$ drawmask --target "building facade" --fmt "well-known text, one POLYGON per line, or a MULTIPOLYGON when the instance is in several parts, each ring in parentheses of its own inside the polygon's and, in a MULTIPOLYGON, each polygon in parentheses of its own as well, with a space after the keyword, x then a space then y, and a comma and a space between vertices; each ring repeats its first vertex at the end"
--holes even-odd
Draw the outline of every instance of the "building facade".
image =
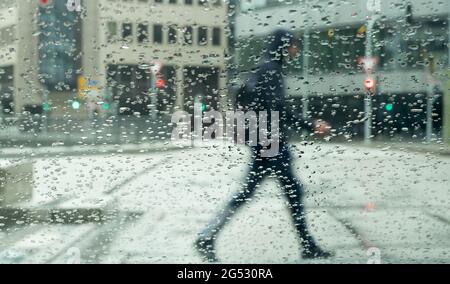
POLYGON ((276 27, 282 27, 294 31, 301 38, 301 56, 286 69, 288 92, 296 103, 297 111, 306 113, 310 116, 321 116, 333 122, 338 131, 362 134, 357 122, 364 118, 364 82, 366 78, 360 64, 362 59, 366 54, 366 38, 367 19, 371 17, 379 18, 375 23, 373 37, 374 47, 372 51, 373 57, 377 59, 377 91, 373 101, 374 110, 373 129, 375 135, 406 135, 412 137, 423 137, 425 133, 427 98, 430 91, 433 95, 433 132, 436 138, 440 139, 444 133, 450 133, 450 117, 445 116, 444 101, 449 99, 443 84, 442 74, 447 74, 449 31, 448 21, 450 5, 448 1, 430 0, 405 1, 401 0, 335 1, 292 1, 253 0, 242 2, 237 16, 235 29, 238 43, 236 55, 236 61, 244 78, 246 73, 258 60, 265 43, 265 36, 276 27), (410 3, 410 13, 406 10, 410 3))
POLYGON ((227 6, 223 1, 189 0, 101 0, 78 1, 56 0, 34 0, 12 1, 2 0, 0 4, 0 15, 5 21, 0 22, 0 77, 3 108, 5 112, 19 114, 31 105, 49 112, 49 116, 55 118, 68 117, 87 118, 92 113, 115 113, 126 115, 149 115, 169 113, 177 109, 190 109, 195 101, 200 101, 208 106, 217 107, 226 102, 225 50, 227 45, 227 6))
POLYGON ((100 0, 84 2, 87 15, 83 25, 83 70, 84 76, 93 78, 112 100, 118 102, 119 114, 150 114, 153 110, 148 105, 156 108, 159 113, 169 113, 176 109, 189 110, 197 99, 215 108, 226 98, 224 90, 226 84, 225 67, 225 60, 227 16, 227 6, 221 1, 185 0, 139 0, 128 1, 100 0), (154 96, 151 88, 159 87, 158 95, 154 96), (151 69, 158 70, 156 75, 151 69))
POLYGON ((30 16, 36 13, 37 4, 33 6, 31 1, 10 1, 4 0, 0 2, 0 16, 3 20, 0 24, 0 71, 1 97, 3 110, 1 114, 6 115, 19 112, 25 109, 25 106, 37 105, 41 105, 42 99, 45 95, 40 87, 38 72, 39 59, 38 58, 38 38, 36 35, 36 17, 30 16))

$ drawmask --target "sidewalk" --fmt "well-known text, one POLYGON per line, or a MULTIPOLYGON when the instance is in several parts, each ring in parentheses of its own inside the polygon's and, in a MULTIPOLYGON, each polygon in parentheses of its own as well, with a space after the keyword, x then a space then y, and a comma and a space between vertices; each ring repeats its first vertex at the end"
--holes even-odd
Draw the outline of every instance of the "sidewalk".
MULTIPOLYGON (((31 158, 55 156, 99 155, 116 153, 129 154, 142 154, 154 152, 178 150, 202 147, 208 147, 209 144, 196 142, 189 146, 172 143, 170 137, 162 139, 147 142, 133 143, 92 145, 88 144, 67 146, 62 143, 56 143, 51 146, 29 147, 22 146, 16 147, 6 147, 0 148, 0 158, 18 158, 16 157, 31 158)), ((308 144, 319 145, 339 146, 361 148, 367 148, 388 151, 398 151, 423 153, 446 156, 450 156, 450 145, 446 146, 442 144, 430 143, 432 144, 407 142, 402 143, 398 142, 383 142, 375 141, 368 145, 363 142, 353 142, 347 143, 343 142, 307 141, 308 144)), ((293 141, 292 145, 301 145, 300 141, 293 141)), ((229 145, 234 147, 236 145, 229 145)))
POLYGON ((450 155, 450 145, 447 145, 435 143, 427 143, 421 142, 423 143, 413 142, 385 142, 375 141, 368 145, 363 142, 344 144, 344 145, 383 150, 385 151, 392 150, 410 152, 414 152, 430 154, 441 155, 447 156, 450 155))
POLYGON ((141 154, 164 151, 175 150, 180 150, 185 148, 174 145, 169 141, 167 142, 152 142, 136 144, 112 145, 90 145, 68 146, 40 147, 30 147, 8 148, 0 148, 0 158, 4 159, 11 158, 34 158, 58 156, 74 156, 91 155, 120 154, 141 154))
POLYGON ((68 147, 80 145, 95 145, 99 146, 106 145, 129 144, 135 144, 146 143, 156 141, 163 141, 170 138, 171 133, 170 122, 167 118, 160 118, 156 121, 151 121, 147 118, 127 117, 115 117, 92 122, 85 120, 76 121, 72 120, 64 121, 56 120, 51 123, 51 127, 36 133, 20 131, 18 125, 0 125, 0 147, 43 147, 66 146, 68 147))

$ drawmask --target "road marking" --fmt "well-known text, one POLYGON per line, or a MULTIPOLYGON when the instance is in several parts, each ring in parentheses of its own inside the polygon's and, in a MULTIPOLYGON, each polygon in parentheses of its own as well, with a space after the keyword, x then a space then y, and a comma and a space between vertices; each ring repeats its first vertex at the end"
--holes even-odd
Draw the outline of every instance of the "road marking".
POLYGON ((130 176, 118 184, 114 186, 110 189, 103 193, 108 195, 113 193, 125 186, 128 183, 135 179, 140 177, 145 174, 149 171, 154 169, 155 168, 159 165, 169 161, 172 158, 165 158, 161 160, 152 165, 145 168, 139 172, 131 176, 130 176))
POLYGON ((328 212, 331 216, 345 227, 359 242, 362 248, 366 250, 373 247, 377 247, 369 242, 362 232, 361 232, 354 226, 351 223, 348 219, 339 218, 336 214, 336 213, 331 210, 328 210, 328 212))
POLYGON ((437 214, 432 213, 426 210, 423 210, 424 214, 430 217, 439 221, 448 225, 450 225, 450 220, 448 220, 448 219, 437 214))

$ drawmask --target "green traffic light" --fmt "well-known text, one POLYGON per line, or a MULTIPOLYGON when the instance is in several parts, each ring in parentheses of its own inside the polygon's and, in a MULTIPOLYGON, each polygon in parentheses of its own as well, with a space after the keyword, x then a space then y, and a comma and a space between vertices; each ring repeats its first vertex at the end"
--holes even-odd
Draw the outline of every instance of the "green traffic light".
POLYGON ((385 110, 390 112, 391 111, 393 110, 393 104, 392 103, 388 103, 387 105, 386 103, 385 110))
POLYGON ((76 110, 80 109, 81 106, 80 102, 76 101, 73 101, 72 104, 72 108, 76 110))
POLYGON ((202 104, 202 111, 206 111, 206 105, 204 104, 202 104))
POLYGON ((103 103, 102 106, 103 110, 109 110, 110 108, 110 104, 108 103, 103 103))
POLYGON ((50 107, 48 103, 44 103, 43 102, 42 107, 44 111, 49 111, 50 109, 50 107))

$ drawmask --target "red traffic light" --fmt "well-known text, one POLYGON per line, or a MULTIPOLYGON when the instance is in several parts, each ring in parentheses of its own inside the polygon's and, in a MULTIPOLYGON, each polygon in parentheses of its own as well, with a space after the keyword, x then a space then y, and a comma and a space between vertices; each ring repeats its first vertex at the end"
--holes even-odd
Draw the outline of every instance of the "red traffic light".
POLYGON ((364 81, 364 85, 366 89, 366 90, 370 91, 374 91, 375 85, 375 80, 373 78, 369 78, 364 81))
POLYGON ((49 5, 49 0, 39 0, 39 4, 43 6, 47 5, 48 3, 49 5))
POLYGON ((155 86, 156 84, 156 88, 161 89, 163 89, 165 87, 165 83, 164 79, 160 79, 162 78, 158 79, 157 80, 155 86))

